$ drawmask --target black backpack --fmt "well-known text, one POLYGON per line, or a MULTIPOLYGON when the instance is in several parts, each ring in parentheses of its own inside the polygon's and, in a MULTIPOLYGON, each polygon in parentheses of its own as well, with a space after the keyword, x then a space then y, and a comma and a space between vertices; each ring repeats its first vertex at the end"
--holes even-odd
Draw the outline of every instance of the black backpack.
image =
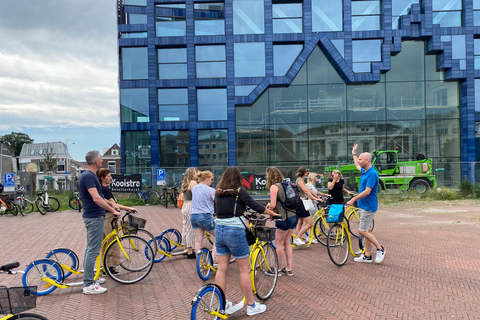
POLYGON ((296 210, 299 206, 301 200, 300 196, 300 192, 298 186, 289 180, 285 180, 281 182, 281 184, 284 190, 286 197, 285 201, 283 201, 279 200, 285 210, 292 211, 296 211, 296 210))

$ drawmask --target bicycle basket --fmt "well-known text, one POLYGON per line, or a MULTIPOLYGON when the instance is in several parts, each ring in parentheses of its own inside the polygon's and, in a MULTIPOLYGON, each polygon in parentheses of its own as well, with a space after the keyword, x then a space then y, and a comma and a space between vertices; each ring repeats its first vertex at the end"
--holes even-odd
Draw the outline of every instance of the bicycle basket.
POLYGON ((146 220, 141 218, 130 215, 129 214, 128 219, 127 228, 129 229, 129 233, 134 234, 138 233, 135 231, 140 228, 144 228, 146 223, 146 220))
POLYGON ((9 288, 2 286, 0 288, 0 314, 16 314, 32 309, 36 307, 36 301, 37 295, 33 293, 37 291, 37 286, 23 287, 13 287, 9 288))
POLYGON ((253 230, 255 230, 255 235, 259 240, 260 241, 272 241, 276 238, 275 237, 276 228, 262 227, 257 227, 253 230))

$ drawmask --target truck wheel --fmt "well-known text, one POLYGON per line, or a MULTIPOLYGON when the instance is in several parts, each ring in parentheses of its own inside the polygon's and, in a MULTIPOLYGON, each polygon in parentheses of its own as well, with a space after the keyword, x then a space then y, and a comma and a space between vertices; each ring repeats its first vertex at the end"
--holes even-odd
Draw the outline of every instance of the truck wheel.
POLYGON ((420 179, 421 180, 416 180, 411 183, 411 187, 410 188, 419 194, 424 194, 430 187, 429 183, 427 181, 420 179))

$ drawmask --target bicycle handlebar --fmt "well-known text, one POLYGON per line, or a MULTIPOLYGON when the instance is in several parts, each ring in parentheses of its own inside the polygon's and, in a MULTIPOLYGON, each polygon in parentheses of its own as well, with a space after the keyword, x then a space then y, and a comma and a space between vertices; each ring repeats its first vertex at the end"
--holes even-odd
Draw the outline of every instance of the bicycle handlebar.
POLYGON ((20 264, 19 262, 14 262, 12 263, 11 263, 4 265, 0 267, 0 271, 6 272, 10 274, 13 273, 12 269, 17 268, 21 265, 20 264))

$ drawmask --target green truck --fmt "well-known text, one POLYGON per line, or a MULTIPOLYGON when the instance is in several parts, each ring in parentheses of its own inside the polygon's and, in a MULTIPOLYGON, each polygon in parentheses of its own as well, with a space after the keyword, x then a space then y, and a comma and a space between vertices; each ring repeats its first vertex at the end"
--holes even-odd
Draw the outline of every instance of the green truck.
MULTIPOLYGON (((379 189, 384 190, 392 189, 401 190, 411 189, 420 194, 424 193, 430 188, 434 188, 436 185, 435 175, 433 173, 431 158, 426 158, 421 154, 417 155, 416 160, 408 161, 398 161, 398 150, 391 150, 387 151, 376 151, 372 152, 372 163, 379 174, 379 189)), ((324 171, 326 178, 334 170, 340 170, 344 178, 347 188, 358 188, 360 180, 360 173, 357 169, 354 164, 346 164, 348 165, 327 166, 324 171)))

